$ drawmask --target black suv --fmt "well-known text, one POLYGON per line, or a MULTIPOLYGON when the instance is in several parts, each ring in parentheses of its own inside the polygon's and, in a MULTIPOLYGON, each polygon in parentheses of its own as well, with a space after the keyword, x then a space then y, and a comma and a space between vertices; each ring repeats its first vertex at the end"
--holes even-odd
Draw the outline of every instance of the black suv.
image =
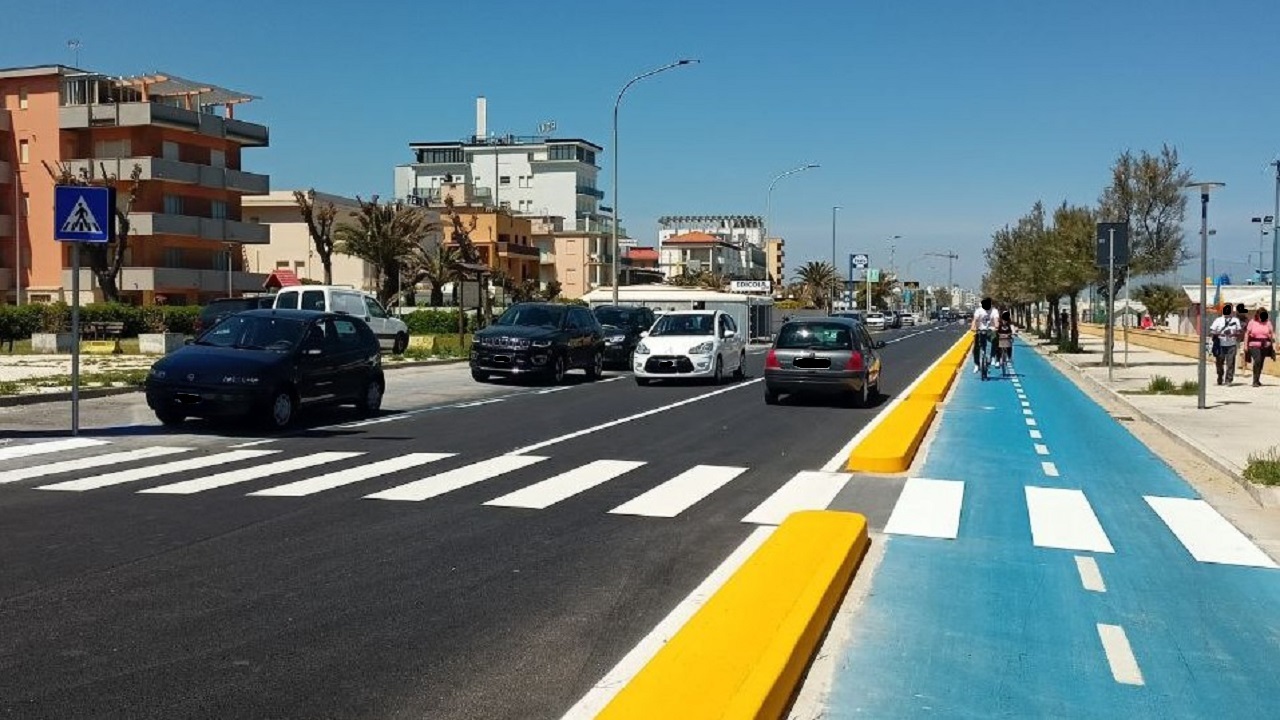
POLYGON ((493 375, 521 376, 540 375, 557 384, 562 382, 567 370, 584 369, 588 380, 597 380, 602 374, 604 355, 604 330, 593 314, 585 308, 553 303, 520 303, 508 308, 494 324, 475 333, 470 352, 470 366, 473 379, 483 383, 493 375))
POLYGON ((248 310, 273 308, 274 295, 233 298, 221 298, 213 300, 206 306, 202 308, 194 327, 196 336, 211 328, 224 318, 248 310))
POLYGON ((597 306, 593 313, 604 328, 605 340, 605 355, 604 359, 607 364, 629 369, 634 351, 641 338, 641 333, 648 331, 654 324, 656 319, 652 310, 644 307, 597 306))

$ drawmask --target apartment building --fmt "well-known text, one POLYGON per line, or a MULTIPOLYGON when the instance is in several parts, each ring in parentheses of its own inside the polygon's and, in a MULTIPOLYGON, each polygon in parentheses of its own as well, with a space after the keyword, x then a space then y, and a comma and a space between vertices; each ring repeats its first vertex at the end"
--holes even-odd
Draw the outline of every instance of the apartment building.
MULTIPOLYGON (((659 218, 658 243, 663 249, 671 239, 692 234, 708 235, 738 250, 732 273, 720 272, 733 279, 749 279, 762 280, 768 278, 768 269, 763 217, 750 215, 674 215, 659 218)), ((668 277, 679 275, 681 271, 668 268, 664 259, 663 268, 668 277)), ((722 267, 730 267, 730 263, 723 263, 722 267)), ((679 257, 671 253, 670 257, 679 257)))
MULTIPOLYGON (((518 216, 504 209, 466 204, 460 200, 465 196, 466 188, 460 184, 446 184, 443 189, 445 196, 455 198, 452 213, 456 215, 464 229, 469 229, 469 238, 477 251, 480 261, 518 283, 528 280, 538 280, 540 276, 541 253, 534 241, 533 220, 518 216)), ((452 243, 452 215, 444 214, 442 218, 444 243, 452 243)))
MULTIPOLYGON (((235 118, 235 109, 256 97, 165 73, 119 77, 58 65, 0 69, 0 97, 3 101, 8 130, 0 138, 11 150, 11 187, 0 188, 10 199, 10 225, 0 227, 3 262, 13 276, 4 291, 10 300, 16 299, 14 286, 21 284, 23 299, 38 302, 70 299, 71 275, 68 246, 53 240, 53 179, 44 167, 65 168, 74 174, 97 182, 114 176, 123 196, 135 167, 141 169, 139 192, 129 217, 131 232, 119 283, 123 301, 148 304, 162 298, 170 304, 201 303, 213 298, 261 288, 264 276, 248 271, 243 248, 269 242, 268 228, 242 219, 242 197, 269 191, 269 177, 242 170, 242 150, 269 145, 268 127, 235 118), (19 255, 14 257, 14 243, 3 242, 16 236, 19 255)), ((85 269, 81 275, 82 302, 103 299, 92 273, 85 269)))
POLYGON ((765 261, 767 277, 777 291, 785 284, 785 239, 778 237, 773 237, 765 239, 765 261))
MULTIPOLYGON (((265 274, 280 270, 291 270, 299 279, 320 282, 324 281, 324 269, 297 204, 292 190, 282 190, 254 196, 247 196, 242 199, 242 211, 247 222, 264 224, 269 230, 270 240, 267 244, 247 247, 244 254, 247 271, 265 274)), ((363 259, 335 252, 332 256, 332 279, 334 284, 348 286, 372 292, 378 290, 379 270, 363 259)), ((353 222, 360 209, 356 200, 341 196, 316 192, 316 205, 332 202, 336 210, 335 226, 343 222, 353 222)))
POLYGON ((22 265, 16 253, 22 239, 16 236, 17 219, 22 214, 23 198, 17 176, 17 169, 20 165, 19 147, 14 138, 9 99, 0 90, 0 245, 0 296, 12 302, 16 299, 15 280, 15 268, 22 265))
POLYGON ((667 237, 663 240, 659 253, 659 266, 666 278, 670 279, 686 273, 706 272, 732 279, 743 279, 744 273, 740 263, 742 249, 719 235, 695 231, 667 237))
MULTIPOLYGON (((534 245, 540 252, 538 278, 543 289, 553 280, 561 284, 561 297, 576 299, 599 287, 611 287, 612 269, 611 237, 604 234, 564 229, 564 218, 548 216, 529 218, 532 224, 534 245)), ((620 257, 619 271, 624 285, 630 282, 629 263, 620 257)))

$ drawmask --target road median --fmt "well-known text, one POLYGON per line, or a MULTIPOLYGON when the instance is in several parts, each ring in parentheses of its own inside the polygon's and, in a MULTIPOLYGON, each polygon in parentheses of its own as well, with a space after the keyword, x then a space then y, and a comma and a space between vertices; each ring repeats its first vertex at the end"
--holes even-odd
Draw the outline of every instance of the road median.
POLYGON ((805 511, 792 514, 617 695, 598 718, 779 718, 784 714, 869 543, 865 516, 853 513, 829 511, 805 511))

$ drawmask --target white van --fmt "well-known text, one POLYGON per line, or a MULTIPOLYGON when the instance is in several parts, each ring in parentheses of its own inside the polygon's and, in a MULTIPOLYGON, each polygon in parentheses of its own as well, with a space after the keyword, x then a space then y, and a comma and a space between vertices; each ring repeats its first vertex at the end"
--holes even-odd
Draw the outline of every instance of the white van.
POLYGON ((407 348, 409 340, 407 325, 401 320, 390 315, 373 295, 349 287, 314 285, 282 287, 276 295, 273 307, 279 309, 291 309, 314 310, 345 314, 363 319, 375 333, 382 348, 400 354, 407 348))

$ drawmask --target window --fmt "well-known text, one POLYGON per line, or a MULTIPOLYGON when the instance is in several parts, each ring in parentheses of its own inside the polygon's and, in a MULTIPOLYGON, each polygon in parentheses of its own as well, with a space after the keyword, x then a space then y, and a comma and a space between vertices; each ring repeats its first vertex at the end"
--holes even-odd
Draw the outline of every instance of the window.
POLYGON ((325 311, 325 301, 324 292, 319 290, 308 290, 301 293, 301 299, 300 308, 304 310, 312 310, 325 311))
POLYGON ((519 176, 518 181, 518 187, 528 189, 532 187, 533 176, 519 176))
POLYGON ((184 206, 183 199, 181 196, 171 195, 166 194, 164 197, 164 213, 174 215, 182 215, 184 206))
POLYGON ((418 162, 422 164, 457 164, 465 162, 464 151, 460 148, 450 148, 448 149, 424 149, 418 151, 418 162))
POLYGON ((511 181, 511 176, 499 176, 499 184, 502 186, 506 186, 510 185, 511 181))
POLYGON ((303 274, 302 272, 307 264, 303 261, 294 261, 294 267, 296 274, 303 274))
POLYGON ((211 203, 211 217, 215 219, 226 219, 228 210, 226 201, 214 200, 211 203))
POLYGON ((216 149, 210 151, 210 165, 213 167, 224 168, 226 163, 225 151, 216 149))
POLYGON ((334 320, 333 326, 339 347, 344 350, 358 349, 361 343, 361 336, 355 323, 348 320, 334 320))
POLYGON ((26 87, 20 87, 18 94, 18 105, 19 109, 24 110, 28 109, 29 106, 28 91, 26 87))
POLYGON ((285 270, 289 269, 289 261, 285 260, 276 261, 275 266, 278 269, 285 269, 285 270))
POLYGON ((364 299, 369 316, 376 318, 386 318, 387 314, 378 302, 374 299, 366 296, 364 299))
POLYGON ((165 267, 174 268, 179 268, 183 266, 184 256, 182 248, 166 248, 164 252, 164 259, 165 267))
POLYGON ((849 326, 842 323, 806 322, 799 322, 785 325, 776 342, 777 349, 849 350, 855 349, 849 326))
POLYGON ((26 165, 29 161, 29 141, 25 139, 19 140, 19 162, 26 165))
POLYGON ((162 144, 162 154, 164 159, 174 161, 178 161, 180 158, 180 149, 177 142, 165 140, 162 144))
POLYGON ((277 296, 276 300, 275 307, 282 309, 297 309, 298 305, 299 293, 282 293, 277 296))

